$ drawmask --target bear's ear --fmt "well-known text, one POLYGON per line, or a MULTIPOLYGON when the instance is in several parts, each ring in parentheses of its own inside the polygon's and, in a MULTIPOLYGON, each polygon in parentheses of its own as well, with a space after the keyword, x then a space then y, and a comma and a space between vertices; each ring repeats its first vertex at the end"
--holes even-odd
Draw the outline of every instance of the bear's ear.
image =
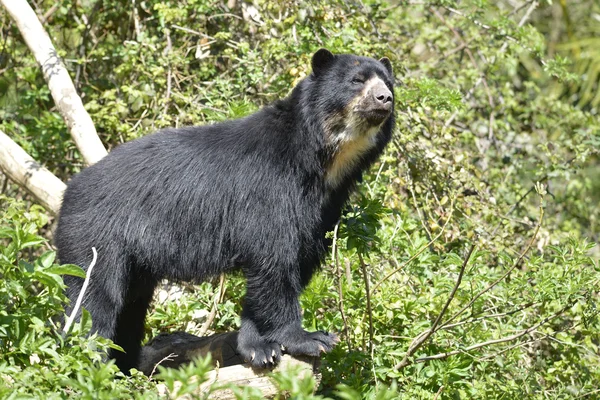
POLYGON ((391 61, 386 57, 384 57, 379 60, 379 62, 380 62, 384 65, 388 72, 389 72, 390 76, 393 76, 393 71, 391 61))
POLYGON ((314 74, 317 75, 321 72, 330 64, 334 61, 335 57, 333 53, 326 49, 321 48, 313 55, 311 64, 312 68, 314 74))

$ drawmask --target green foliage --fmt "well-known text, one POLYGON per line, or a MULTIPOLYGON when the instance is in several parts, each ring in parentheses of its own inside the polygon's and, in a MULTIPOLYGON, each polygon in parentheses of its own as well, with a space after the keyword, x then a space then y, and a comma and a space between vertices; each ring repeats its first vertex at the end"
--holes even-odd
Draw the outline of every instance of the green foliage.
POLYGON ((64 398, 68 396, 83 398, 105 399, 132 398, 135 388, 149 387, 147 379, 138 375, 126 381, 115 381, 117 369, 112 362, 104 362, 103 357, 110 344, 107 340, 93 335, 88 338, 83 337, 91 327, 90 313, 84 312, 84 316, 68 335, 63 335, 57 325, 66 299, 63 293, 64 286, 61 275, 85 276, 81 268, 71 265, 54 265, 55 255, 54 251, 45 251, 38 257, 31 259, 31 251, 39 253, 47 241, 36 233, 49 221, 45 213, 38 205, 26 209, 22 203, 0 196, 0 224, 0 304, 4 304, 0 311, 0 398, 64 398))
MULTIPOLYGON (((600 325, 598 314, 600 199, 598 91, 598 2, 526 2, 516 7, 510 1, 360 2, 239 2, 230 10, 223 2, 199 0, 70 2, 37 1, 40 16, 56 5, 45 25, 72 75, 104 143, 110 148, 163 127, 215 122, 240 117, 283 95, 310 72, 310 55, 316 48, 391 58, 396 76, 397 129, 389 149, 359 187, 335 236, 337 249, 302 297, 305 328, 337 330, 342 340, 335 350, 323 358, 320 392, 313 396, 311 378, 299 379, 294 370, 276 374, 273 379, 292 398, 393 399, 521 398, 544 399, 598 398, 600 325), (415 339, 432 329, 453 290, 454 296, 432 335, 402 362, 415 339)), ((137 374, 120 380, 113 364, 100 358, 110 344, 100 337, 82 338, 90 323, 86 318, 64 338, 54 323, 63 312, 62 273, 81 274, 74 266, 57 266, 47 241, 50 221, 41 208, 2 198, 0 237, 0 331, 0 398, 53 397, 127 398, 159 396, 155 383, 137 374)), ((0 128, 65 181, 83 165, 31 54, 6 14, 0 14, 0 128)), ((162 301, 160 294, 148 319, 147 337, 176 330, 199 333, 209 310, 217 303, 211 330, 236 330, 244 284, 242 276, 227 277, 221 292, 217 281, 181 289, 174 301, 162 301)), ((207 359, 179 370, 160 369, 159 377, 169 389, 185 394, 196 388, 209 368, 207 359)), ((248 388, 231 388, 240 399, 260 399, 260 394, 248 388)), ((4 193, 28 200, 27 195, 10 184, 4 193)))

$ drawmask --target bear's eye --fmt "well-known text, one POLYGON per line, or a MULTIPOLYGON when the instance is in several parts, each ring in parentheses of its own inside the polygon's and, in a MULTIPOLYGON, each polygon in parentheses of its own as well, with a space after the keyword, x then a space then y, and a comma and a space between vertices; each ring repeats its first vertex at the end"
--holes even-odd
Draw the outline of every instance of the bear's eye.
POLYGON ((351 81, 352 84, 361 84, 365 83, 365 81, 364 77, 360 76, 355 76, 351 81))

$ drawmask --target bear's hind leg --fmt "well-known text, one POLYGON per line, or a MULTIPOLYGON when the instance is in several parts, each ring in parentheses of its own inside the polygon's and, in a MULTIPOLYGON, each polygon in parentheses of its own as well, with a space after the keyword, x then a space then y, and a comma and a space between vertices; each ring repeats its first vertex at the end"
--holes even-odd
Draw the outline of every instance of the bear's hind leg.
POLYGON ((156 282, 142 282, 138 281, 129 288, 127 299, 118 317, 114 342, 123 348, 124 352, 117 350, 111 350, 111 358, 116 359, 116 364, 123 373, 129 375, 130 368, 137 368, 140 354, 141 344, 144 334, 145 318, 153 296, 154 290, 156 286, 156 282))
MULTIPOLYGON (((96 333, 100 336, 110 339, 114 341, 118 315, 124 302, 123 296, 119 293, 115 298, 115 292, 107 289, 99 280, 92 278, 83 296, 83 302, 78 310, 74 320, 79 322, 82 312, 82 308, 85 308, 90 314, 92 318, 92 327, 90 334, 96 333)), ((67 286, 67 295, 70 303, 65 312, 65 317, 70 316, 82 289, 83 283, 83 279, 72 276, 65 276, 64 281, 67 286)))

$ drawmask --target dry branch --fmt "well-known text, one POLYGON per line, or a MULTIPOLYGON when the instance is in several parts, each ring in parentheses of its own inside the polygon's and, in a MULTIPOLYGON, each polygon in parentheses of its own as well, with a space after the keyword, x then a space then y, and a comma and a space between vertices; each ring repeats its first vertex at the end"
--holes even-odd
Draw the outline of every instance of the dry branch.
POLYGON ((60 208, 63 193, 67 186, 58 178, 39 164, 31 157, 16 143, 3 132, 0 130, 0 168, 9 178, 32 194, 39 203, 51 213, 57 214, 60 208))
POLYGON ((367 312, 369 323, 369 352, 372 358, 373 356, 373 345, 374 333, 372 311, 371 298, 371 294, 368 274, 366 265, 362 256, 359 251, 358 256, 360 263, 361 269, 365 283, 366 300, 367 312))
POLYGON ((214 320, 217 311, 217 307, 219 303, 221 298, 223 297, 224 291, 225 275, 221 273, 220 278, 219 289, 217 294, 216 294, 212 304, 210 312, 206 320, 201 327, 199 333, 201 336, 205 335, 214 320))
POLYGON ((349 333, 348 323, 344 308, 343 286, 342 277, 342 273, 339 261, 339 254, 337 244, 338 235, 339 227, 340 222, 338 221, 335 226, 333 234, 332 249, 332 260, 334 260, 334 266, 336 271, 338 287, 337 286, 339 299, 338 304, 344 327, 344 334, 347 345, 349 351, 352 351, 352 347, 350 338, 349 333))
POLYGON ((50 39, 35 13, 26 0, 0 0, 17 25, 27 45, 32 52, 42 69, 44 77, 48 85, 56 105, 66 123, 72 137, 87 164, 92 164, 104 157, 107 153, 97 134, 91 118, 85 109, 69 75, 50 39))

